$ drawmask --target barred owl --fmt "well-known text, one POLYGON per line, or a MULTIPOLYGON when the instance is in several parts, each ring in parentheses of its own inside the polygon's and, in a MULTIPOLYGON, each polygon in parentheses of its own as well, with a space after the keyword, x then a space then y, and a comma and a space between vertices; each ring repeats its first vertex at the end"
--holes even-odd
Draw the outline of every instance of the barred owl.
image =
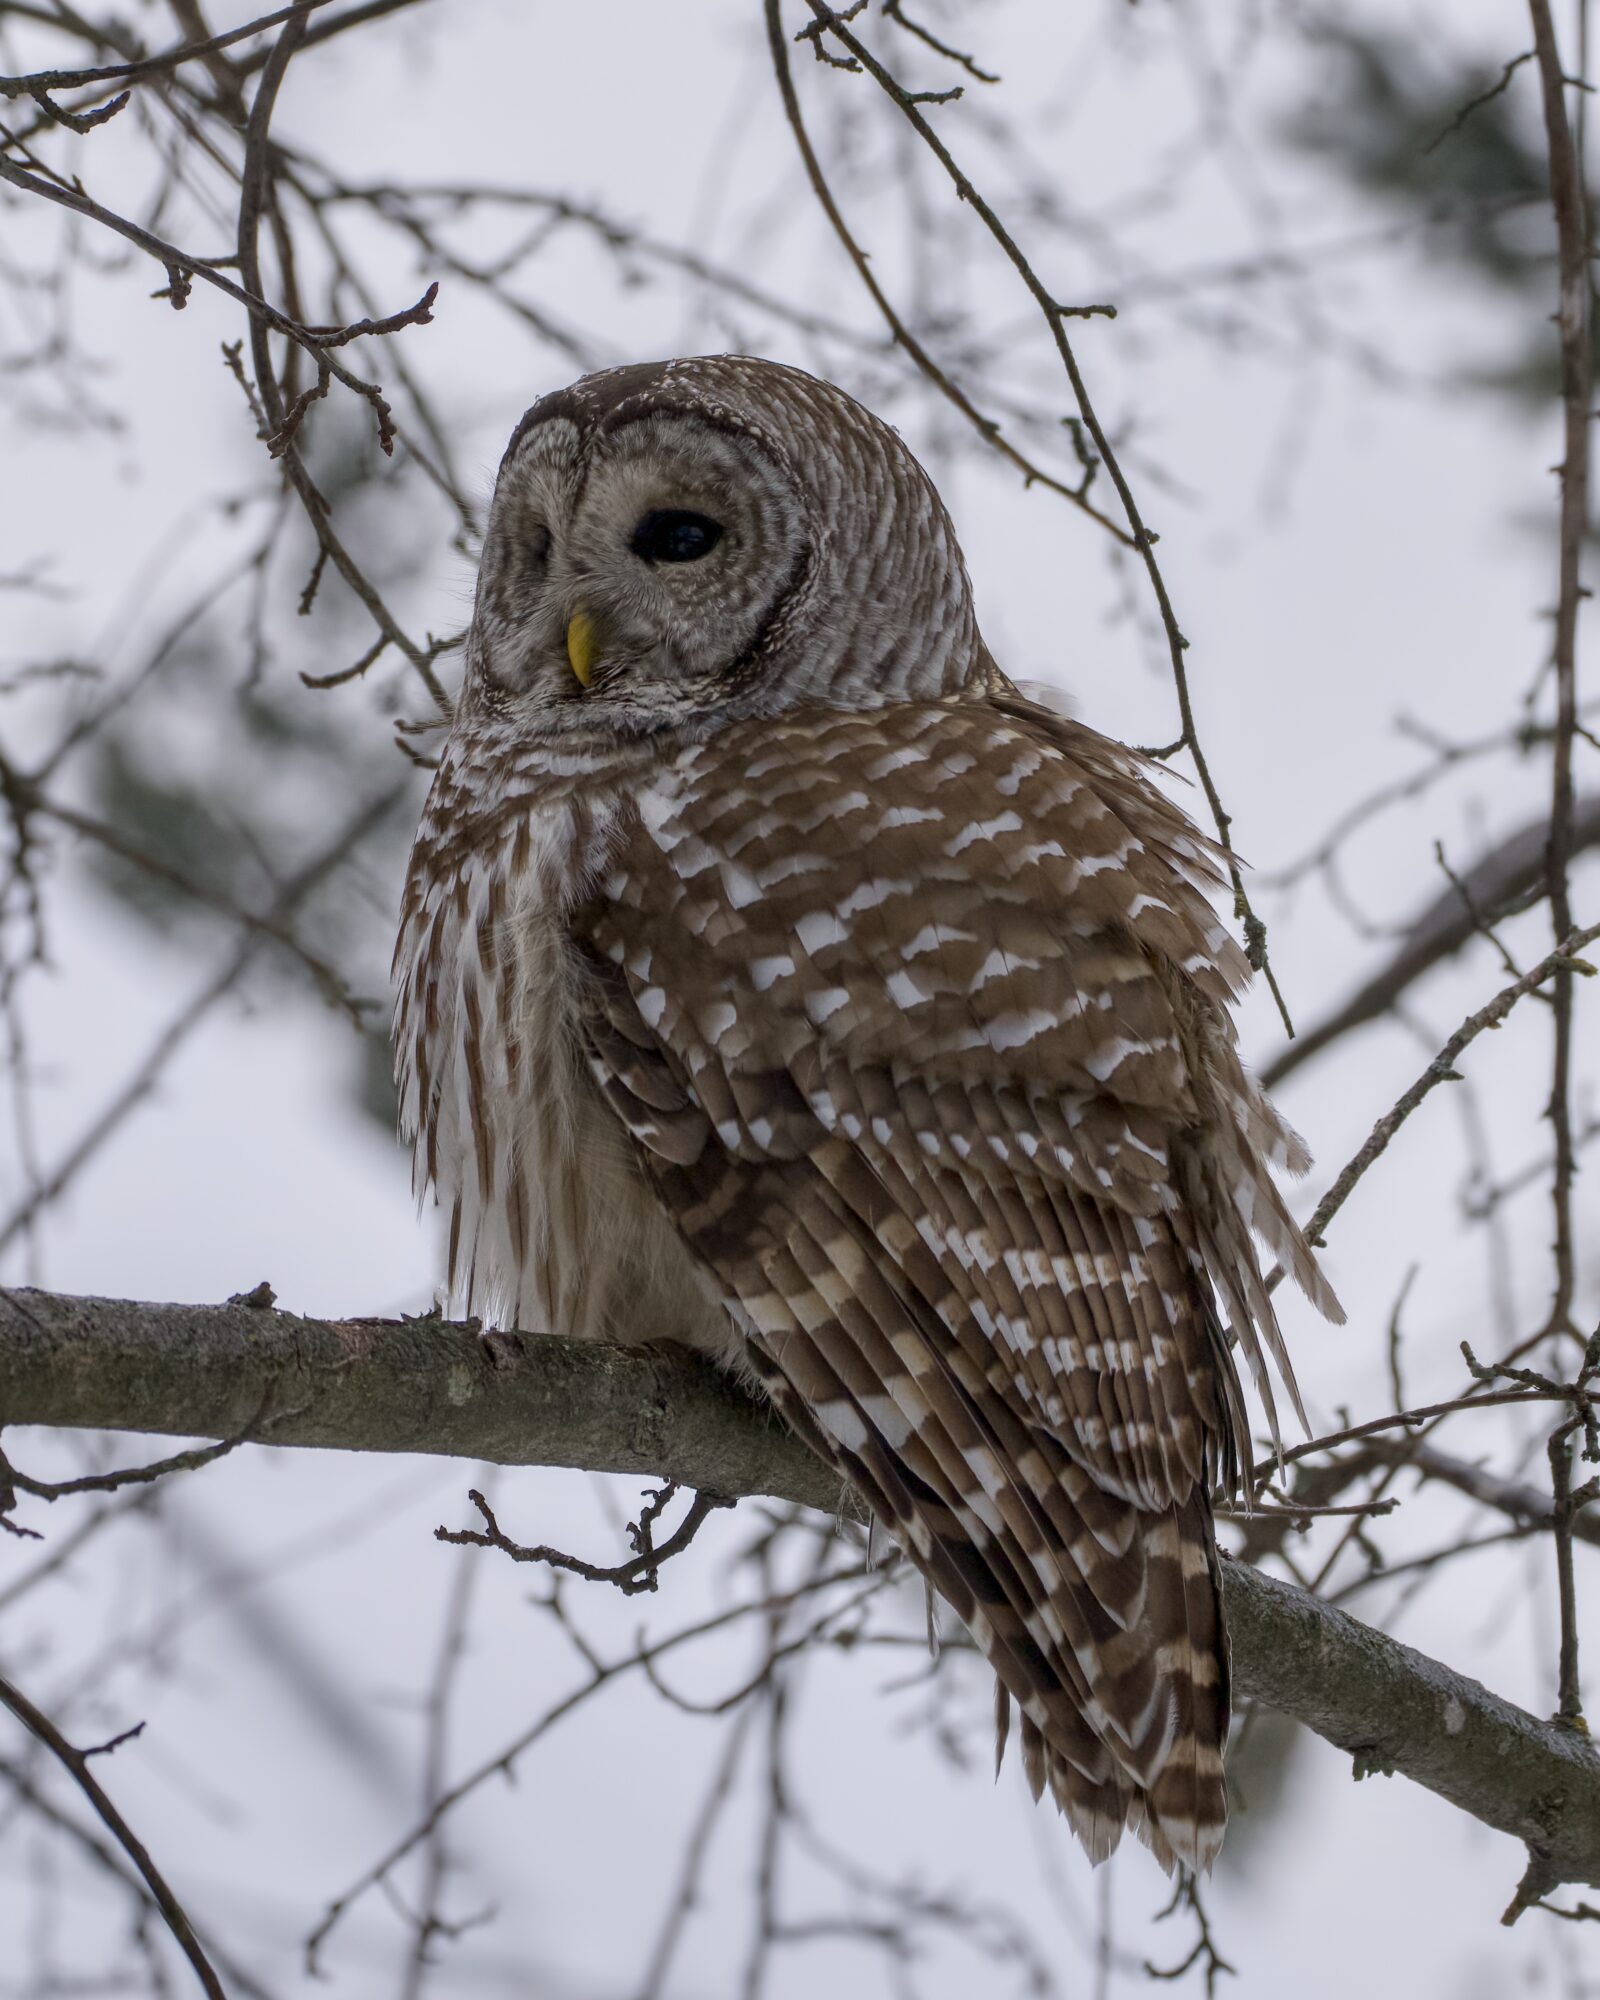
POLYGON ((447 1208, 450 1285, 464 1304, 504 1323, 619 1341, 676 1338, 759 1380, 785 1417, 840 1472, 967 1628, 996 1673, 999 1751, 1016 1705, 1025 1770, 1098 1860, 1131 1825, 1165 1865, 1208 1866, 1222 1839, 1229 1678, 1210 1496, 1248 1461, 1251 1431, 1233 1353, 1245 1356, 1276 1434, 1265 1355, 1300 1407, 1255 1245, 1264 1244, 1330 1318, 1340 1312, 1268 1170, 1304 1168, 1305 1152, 1239 1064, 1229 1009, 1249 970, 1211 908, 1218 858, 1131 751, 1023 697, 984 647, 953 525, 929 479, 894 431, 826 382, 757 358, 712 357, 606 370, 534 405, 506 450, 488 524, 459 706, 412 853, 397 952, 397 1076, 419 1176, 447 1208))

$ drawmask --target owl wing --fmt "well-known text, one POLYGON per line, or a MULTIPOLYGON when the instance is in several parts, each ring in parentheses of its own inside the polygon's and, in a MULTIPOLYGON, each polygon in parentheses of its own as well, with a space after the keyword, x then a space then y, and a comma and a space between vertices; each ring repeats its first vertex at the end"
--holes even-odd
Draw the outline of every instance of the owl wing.
POLYGON ((1247 1420, 1216 1303, 1220 1298, 1267 1394, 1262 1348, 1289 1374, 1250 1238, 1253 1227, 1325 1304, 1332 1302, 1271 1181, 1265 1159, 1296 1163, 1298 1147, 1239 1069, 1226 1007, 1247 971, 1205 900, 1215 869, 1206 847, 1124 751, 1019 701, 899 705, 864 714, 823 711, 731 727, 676 756, 641 800, 601 894, 574 921, 595 970, 587 1039, 592 1070, 684 1237, 715 1277, 780 1405, 853 1482, 971 1629, 1022 1712, 1024 1757, 1036 1789, 1048 1781, 1093 1853, 1107 1853, 1130 1820, 1163 1858, 1204 1863, 1220 1837, 1227 1688, 1207 1493, 1216 1464, 1248 1449, 1247 1420))

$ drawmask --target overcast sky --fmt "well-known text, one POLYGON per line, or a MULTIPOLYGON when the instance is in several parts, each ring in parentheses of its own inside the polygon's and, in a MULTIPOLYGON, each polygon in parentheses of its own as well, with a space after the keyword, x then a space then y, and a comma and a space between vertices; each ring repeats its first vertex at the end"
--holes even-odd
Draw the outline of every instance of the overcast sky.
MULTIPOLYGON (((1299 857, 1354 799, 1423 760, 1392 725, 1404 710, 1464 739, 1505 725, 1542 657, 1553 590, 1557 415, 1448 385, 1515 339, 1517 320, 1404 241, 1321 266, 1304 288, 1198 289, 1175 311, 1153 278, 1373 229, 1385 219, 1282 140, 1332 58, 1279 23, 1259 52, 1232 37, 1254 8, 1207 10, 1229 91, 1208 106, 1184 9, 969 7, 956 34, 1006 80, 937 114, 962 157, 997 162, 983 118, 1014 124, 1071 211, 1109 226, 1051 242, 1049 278, 1062 297, 1117 300, 1120 316, 1073 327, 1092 392, 1120 426, 1186 634, 1202 731, 1242 849, 1265 875, 1299 857), (1198 316, 1227 308, 1241 326, 1219 338, 1198 316)), ((25 1605, 0 1647, 48 1706, 107 1648, 106 1722, 149 1721, 106 1778, 205 1926, 292 1993, 303 1934, 415 1812, 419 1712, 447 1595, 463 1561, 482 1561, 453 1763, 493 1752, 582 1674, 527 1598, 531 1573, 433 1543, 432 1526, 466 1519, 467 1466, 253 1452, 222 1463, 163 1504, 185 1526, 183 1566, 140 1517, 25 1605), (181 1639, 140 1652, 178 1609, 181 1639)), ((761 285, 873 331, 855 276, 810 215, 751 7, 454 0, 306 54, 293 65, 274 129, 339 162, 352 180, 500 181, 591 198, 654 235, 730 259, 761 285)), ((280 988, 216 1015, 41 1231, 37 1277, 61 1290, 213 1301, 268 1277, 288 1307, 326 1314, 420 1309, 437 1279, 436 1234, 414 1215, 404 1158, 351 1103, 349 1031, 280 988)), ((61 598, 6 598, 0 668, 69 650, 124 669, 233 532, 196 504, 260 481, 259 449, 217 347, 241 331, 230 306, 199 291, 182 317, 149 300, 153 267, 119 258, 76 297, 119 432, 51 422, 44 390, 0 407, 0 570, 52 557, 61 598)), ((1576 1994, 1578 1937, 1495 1926, 1523 1863, 1516 1847, 1398 1778, 1351 1784, 1348 1759, 1307 1736, 1261 1839, 1242 1817, 1217 1872, 1212 1908, 1243 2000, 1376 1993, 1477 2000, 1519 1990, 1576 1994)), ((496 1920, 448 1948, 435 1993, 621 1995, 636 1985, 718 1738, 625 1682, 462 1813, 457 1915, 492 1900, 496 1920)), ((1100 1881, 1012 1768, 990 1783, 981 1676, 954 1677, 977 1758, 955 1771, 916 1726, 915 1653, 823 1659, 804 1682, 796 1764, 809 1805, 880 1866, 1025 1912, 1068 1995, 1135 1992, 1135 1974, 1097 1988, 1090 1956, 1098 1898, 1111 1897, 1119 1950, 1166 1961, 1189 1948, 1181 1918, 1152 1931, 1167 1885, 1136 1846, 1100 1881)), ((1172 694, 1142 603, 1090 524, 1000 467, 955 454, 882 365, 883 400, 938 473, 964 543, 988 643, 1012 675, 1062 684, 1086 721, 1134 742, 1176 735, 1172 694)), ((1442 1092, 1338 1222, 1327 1261, 1351 1322, 1337 1333, 1289 1301, 1286 1320, 1314 1424, 1389 1408, 1385 1328, 1408 1269, 1408 1398, 1455 1390, 1461 1337, 1495 1346, 1483 1245, 1461 1229, 1462 1119, 1442 1092)), ((56 879, 52 969, 27 991, 43 1158, 57 1158, 205 971, 67 870, 56 879)), ((1539 1551, 1470 1561, 1407 1605, 1393 1629, 1538 1713, 1553 1708, 1554 1613, 1539 1551)), ((449 417, 480 495, 520 411, 574 366, 448 277, 432 325, 401 336, 449 417)), ((1381 1025, 1283 1093, 1318 1158, 1300 1213, 1461 1016, 1501 982, 1479 951, 1419 989, 1415 1026, 1381 1025)), ((1350 850, 1349 891, 1381 926, 1438 892, 1437 838, 1457 865, 1539 809, 1543 768, 1502 758, 1377 825, 1350 850)), ((624 290, 592 247, 563 237, 529 273, 528 294, 616 361, 726 344, 709 301, 664 283, 624 290)), ((1294 1014, 1312 1022, 1384 956, 1311 889, 1261 900, 1294 1014)), ((638 1483, 530 1470, 499 1483, 511 1532, 593 1551, 614 1545, 638 1483)), ((1547 1054, 1542 1013, 1479 1048, 1472 1066, 1502 1172, 1539 1158, 1547 1054)), ((753 1800, 734 1816, 672 1993, 729 1994, 746 1949, 753 1800)), ((0 1974, 45 1907, 66 1937, 117 1936, 121 1910, 68 1865, 44 1896, 40 1836, 0 1849, 0 1974)), ((647 1607, 578 1599, 589 1628, 621 1647, 643 1617, 664 1631, 743 1587, 721 1558, 752 1529, 746 1511, 709 1531, 647 1607)), ((1027 299, 930 175, 931 273, 1005 329, 1027 327, 1027 299)), ((459 626, 472 582, 442 517, 406 508, 413 628, 459 626)), ((341 2000, 393 1996, 406 1937, 380 1895, 360 1904, 327 1954, 341 2000)), ((1518 7, 1444 0, 1378 14, 1508 59, 1529 34, 1518 7)), ((824 1943, 779 1961, 775 1994, 877 1993, 881 1967, 824 1943)), ((1546 1221, 1536 1195, 1515 1208, 1511 1297, 1524 1327, 1547 1296, 1546 1221)), ((1042 330, 1016 340, 993 390, 1067 400, 1042 330)), ((800 73, 822 130, 824 92, 850 93, 869 156, 893 143, 865 79, 813 75, 800 73)), ((922 1990, 949 1999, 1013 1987, 954 1948, 929 1960, 922 1990)), ((891 249, 894 209, 834 170, 889 274, 917 281, 891 249)), ((685 1656, 678 1682, 705 1695, 736 1684, 746 1640, 685 1656)), ((386 306, 407 303, 434 272, 373 235, 386 306)), ((81 171, 111 201, 133 144, 113 127, 83 149, 81 171)), ((1245 1015, 1251 1056, 1269 1062, 1281 1032, 1259 998, 1245 1015)), ((1446 1516, 1400 1516, 1387 1548, 1426 1548, 1446 1516)), ((785 333, 746 314, 779 359, 812 358, 785 333)), ((40 1552, 0 1543, 0 1592, 40 1552)), ((18 255, 45 240, 30 217, 5 211, 18 255)), ((359 688, 335 699, 382 732, 377 699, 359 688)), ((0 300, 1 349, 19 346, 24 308, 0 300)), ((58 1447, 31 1433, 16 1442, 43 1469, 58 1447)), ((21 1187, 0 1141, 0 1209, 21 1187)), ((1579 921, 1593 917, 1594 875, 1579 871, 1579 921)))

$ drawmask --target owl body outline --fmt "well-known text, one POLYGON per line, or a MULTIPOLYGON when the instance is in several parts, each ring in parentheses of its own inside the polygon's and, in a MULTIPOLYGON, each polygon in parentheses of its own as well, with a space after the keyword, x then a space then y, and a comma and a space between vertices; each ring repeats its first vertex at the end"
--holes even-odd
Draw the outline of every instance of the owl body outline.
POLYGON ((1165 1865, 1209 1866, 1226 1820, 1227 1663, 1209 1496, 1248 1460, 1251 1430, 1231 1346, 1245 1355, 1276 1436, 1268 1356, 1299 1407, 1254 1240, 1260 1240, 1333 1318, 1339 1311, 1270 1175, 1306 1157, 1239 1063, 1228 1009, 1250 970, 1213 910, 1217 857, 1133 752, 1021 696, 983 647, 953 526, 929 480, 895 433, 827 383, 749 357, 708 357, 593 376, 530 410, 505 455, 486 542, 462 698, 412 855, 397 951, 396 1067, 419 1180, 448 1206, 451 1290, 492 1319, 596 1338, 683 1340, 760 1383, 806 1440, 843 1473, 969 1629, 997 1672, 999 1748, 1015 1708, 1034 1794, 1048 1788, 1095 1860, 1131 1826, 1165 1865), (705 561, 664 565, 638 557, 638 524, 667 507, 716 527, 705 561))

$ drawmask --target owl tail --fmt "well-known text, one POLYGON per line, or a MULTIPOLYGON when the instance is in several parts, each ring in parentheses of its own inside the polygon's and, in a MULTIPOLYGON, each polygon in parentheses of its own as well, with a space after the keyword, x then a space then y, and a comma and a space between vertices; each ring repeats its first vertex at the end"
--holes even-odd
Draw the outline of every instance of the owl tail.
MULTIPOLYGON (((1036 1799, 1047 1789, 1094 1862, 1108 1858, 1130 1827, 1169 1873, 1178 1865, 1208 1871, 1222 1844, 1228 1814, 1223 1758, 1229 1720, 1228 1654, 1208 1497, 1203 1487, 1164 1511, 1148 1511, 1097 1487, 1070 1461, 1052 1467, 1048 1533, 1008 1547, 1000 1538, 975 1548, 969 1523, 913 1489, 917 1514, 896 1528, 916 1561, 962 1618, 997 1675, 997 1768, 1005 1747, 1013 1699, 1021 1710, 1020 1744, 1025 1775, 1036 1799)), ((1031 1469, 1043 1474, 1049 1447, 1041 1447, 1031 1469)))
MULTIPOLYGON (((1095 1864, 1108 1859, 1130 1827, 1169 1874, 1178 1866, 1208 1871, 1222 1845, 1228 1810, 1223 1755, 1229 1717, 1227 1639, 1222 1617, 1208 1506, 1200 1494, 1162 1515, 1140 1514, 1134 1541, 1144 1547, 1148 1586, 1142 1615, 1108 1644, 1105 1667, 1112 1675, 1122 1654, 1128 1720, 1105 1741, 1087 1729, 1064 1732, 1053 1717, 1042 1724, 1024 1710, 1019 1734, 1024 1773, 1036 1800, 1048 1791, 1095 1864)), ((1010 1727, 1011 1695, 1003 1678, 997 1680, 997 1772, 1004 1755, 1010 1727)))
POLYGON ((1229 1717, 1227 1653, 1207 1494, 1202 1486, 1166 1510, 1143 1509, 1096 1484, 1053 1438, 994 1411, 1007 1436, 954 1442, 964 1412, 949 1402, 940 1421, 925 1404, 919 1435, 910 1438, 890 1396, 850 1382, 852 1356, 826 1324, 752 1347, 757 1369, 795 1429, 835 1464, 964 1624, 999 1679, 998 1750, 1003 1753, 1013 1701, 1020 1708, 1023 1767, 1036 1797, 1048 1789, 1094 1861, 1106 1859, 1131 1826, 1165 1868, 1208 1869, 1220 1848, 1227 1814, 1222 1758, 1229 1717), (985 1490, 971 1476, 974 1465, 1007 1469, 985 1490))

